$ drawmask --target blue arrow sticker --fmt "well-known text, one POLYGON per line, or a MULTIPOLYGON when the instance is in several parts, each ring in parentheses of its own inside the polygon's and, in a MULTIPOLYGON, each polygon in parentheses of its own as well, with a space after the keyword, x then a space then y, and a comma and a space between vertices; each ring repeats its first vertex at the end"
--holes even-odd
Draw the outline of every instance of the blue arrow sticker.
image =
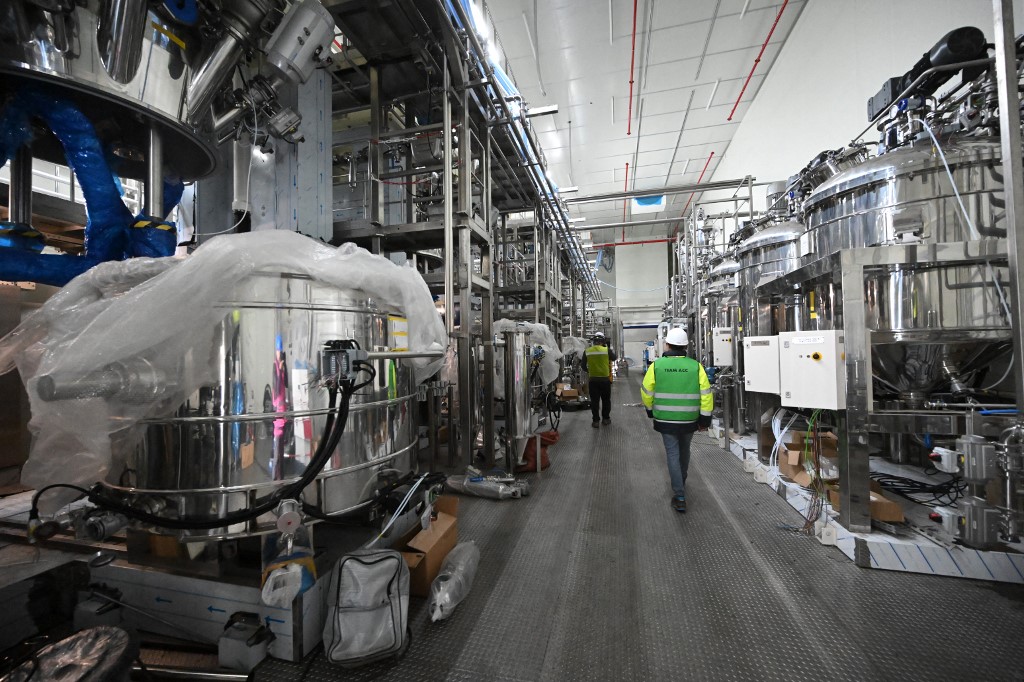
POLYGON ((154 600, 158 603, 172 603, 172 601, 158 596, 154 600))
POLYGON ((287 621, 284 620, 273 618, 269 616, 266 616, 265 619, 267 626, 269 627, 271 622, 282 624, 283 624, 287 621))
POLYGON ((211 613, 217 612, 221 613, 225 613, 227 612, 223 609, 217 608, 211 605, 209 605, 207 610, 211 613))

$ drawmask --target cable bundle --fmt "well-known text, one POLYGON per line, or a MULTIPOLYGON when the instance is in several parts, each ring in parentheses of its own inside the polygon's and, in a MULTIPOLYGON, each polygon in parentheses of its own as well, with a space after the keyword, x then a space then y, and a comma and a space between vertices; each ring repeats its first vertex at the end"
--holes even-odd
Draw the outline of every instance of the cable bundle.
POLYGON ((918 504, 929 507, 955 507, 958 500, 962 498, 968 485, 959 478, 953 477, 937 483, 928 483, 896 475, 872 472, 870 477, 886 490, 918 504))

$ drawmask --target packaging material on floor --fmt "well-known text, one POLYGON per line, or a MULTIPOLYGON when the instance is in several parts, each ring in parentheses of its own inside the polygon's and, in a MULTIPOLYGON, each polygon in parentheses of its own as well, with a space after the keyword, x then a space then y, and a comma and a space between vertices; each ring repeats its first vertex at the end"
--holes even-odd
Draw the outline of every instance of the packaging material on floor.
POLYGON ((432 622, 445 619, 451 616, 456 606, 464 600, 471 590, 481 553, 474 541, 460 543, 449 553, 439 574, 432 584, 429 611, 432 622))
POLYGON ((410 589, 410 572, 401 554, 392 549, 358 550, 341 558, 332 570, 327 602, 328 608, 323 634, 324 651, 328 661, 346 667, 355 667, 402 655, 409 644, 408 612, 410 589))
POLYGON ((579 391, 572 387, 572 385, 568 383, 558 383, 556 389, 556 395, 563 401, 574 401, 579 399, 580 395, 579 391))
MULTIPOLYGON (((812 473, 808 468, 807 457, 806 453, 814 451, 814 443, 806 443, 806 433, 797 431, 791 437, 790 442, 779 450, 778 463, 780 473, 802 487, 809 487, 813 481, 812 473)), ((818 440, 821 455, 819 459, 819 464, 822 481, 833 481, 838 479, 838 440, 834 433, 824 433, 819 435, 818 440)))
POLYGON ((446 481, 447 488, 458 493, 497 500, 516 499, 524 496, 524 490, 519 481, 507 482, 490 479, 485 477, 467 476, 449 476, 446 481))
MULTIPOLYGON (((873 520, 891 523, 901 523, 905 521, 902 505, 897 501, 887 496, 876 482, 872 481, 870 495, 870 515, 873 520)), ((829 501, 835 511, 840 511, 840 489, 836 486, 829 486, 828 491, 829 501)))
POLYGON ((458 498, 444 494, 433 503, 433 511, 428 528, 416 526, 392 544, 403 556, 410 572, 410 595, 418 597, 429 597, 431 584, 437 576, 446 557, 455 546, 458 538, 458 498))
MULTIPOLYGON (((536 451, 537 437, 530 437, 527 442, 524 454, 524 463, 516 467, 516 473, 528 473, 537 471, 536 451)), ((541 450, 541 470, 545 470, 550 466, 550 462, 548 454, 548 447, 557 443, 559 439, 559 432, 551 430, 540 434, 541 450)))

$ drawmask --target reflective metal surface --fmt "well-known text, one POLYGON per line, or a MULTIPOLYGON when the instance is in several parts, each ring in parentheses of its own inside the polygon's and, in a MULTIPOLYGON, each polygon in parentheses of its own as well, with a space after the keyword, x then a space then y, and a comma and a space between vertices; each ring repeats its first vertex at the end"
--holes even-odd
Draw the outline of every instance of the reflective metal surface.
MULTIPOLYGON (((322 438, 328 411, 328 391, 320 385, 320 352, 326 341, 355 339, 364 350, 387 350, 405 346, 403 318, 372 309, 370 302, 293 276, 254 276, 240 283, 235 292, 226 292, 215 362, 219 375, 200 389, 170 417, 149 422, 143 433, 126 433, 113 445, 114 463, 107 485, 162 497, 183 515, 212 516, 249 507, 253 499, 300 476, 322 438)), ((415 426, 416 387, 411 368, 399 360, 375 360, 376 380, 353 397, 345 435, 316 483, 306 490, 306 501, 319 504, 328 515, 354 507, 370 498, 379 470, 394 469, 404 473, 414 468, 417 437, 415 426)), ((253 532, 260 528, 238 524, 226 534, 253 532)), ((186 360, 184 371, 194 364, 186 360)))
POLYGON ((524 438, 532 435, 530 406, 531 393, 530 376, 531 347, 529 343, 530 332, 520 331, 508 331, 503 333, 504 343, 505 411, 505 428, 509 438, 524 438))
MULTIPOLYGON (((148 144, 148 129, 139 120, 157 125, 166 144, 166 165, 186 181, 210 173, 215 165, 212 148, 183 121, 184 91, 190 72, 190 58, 200 45, 185 30, 166 21, 156 12, 146 12, 146 3, 129 0, 86 0, 76 3, 52 3, 64 9, 46 9, 51 3, 5 0, 0 6, 0 95, 29 83, 59 85, 63 94, 71 94, 105 142, 120 145, 114 151, 119 163, 116 171, 124 177, 145 178, 144 158, 148 144)), ((55 143, 42 142, 34 145, 33 155, 62 164, 64 151, 55 143)))
MULTIPOLYGON (((943 164, 931 145, 921 145, 897 150, 867 161, 819 186, 805 202, 805 217, 812 251, 822 257, 842 249, 881 245, 916 239, 933 242, 956 242, 974 238, 964 223, 962 214, 943 164)), ((1006 235, 1002 203, 1002 182, 999 146, 995 140, 973 139, 947 143, 944 150, 966 208, 981 237, 1002 237, 1006 235)))

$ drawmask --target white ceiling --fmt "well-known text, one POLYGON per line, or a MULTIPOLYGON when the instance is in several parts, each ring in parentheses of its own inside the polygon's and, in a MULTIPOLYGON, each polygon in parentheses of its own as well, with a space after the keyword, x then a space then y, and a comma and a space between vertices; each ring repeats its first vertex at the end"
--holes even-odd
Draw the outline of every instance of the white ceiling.
MULTIPOLYGON (((790 0, 731 121, 726 120, 782 4, 782 0, 637 0, 636 40, 632 134, 627 136, 633 0, 488 0, 488 9, 510 70, 527 102, 534 106, 558 104, 558 114, 533 119, 553 180, 560 186, 579 186, 579 196, 625 190, 626 166, 629 162, 629 189, 651 189, 696 182, 713 151, 704 180, 710 178, 807 0, 790 0), (537 59, 529 35, 536 41, 537 59)), ((587 220, 575 224, 580 228, 623 220, 623 202, 573 205, 570 213, 587 220)), ((690 195, 670 196, 665 213, 636 215, 637 220, 679 216, 690 195)), ((667 234, 671 225, 626 228, 626 241, 667 234)), ((619 229, 593 232, 597 244, 622 238, 619 229)))

